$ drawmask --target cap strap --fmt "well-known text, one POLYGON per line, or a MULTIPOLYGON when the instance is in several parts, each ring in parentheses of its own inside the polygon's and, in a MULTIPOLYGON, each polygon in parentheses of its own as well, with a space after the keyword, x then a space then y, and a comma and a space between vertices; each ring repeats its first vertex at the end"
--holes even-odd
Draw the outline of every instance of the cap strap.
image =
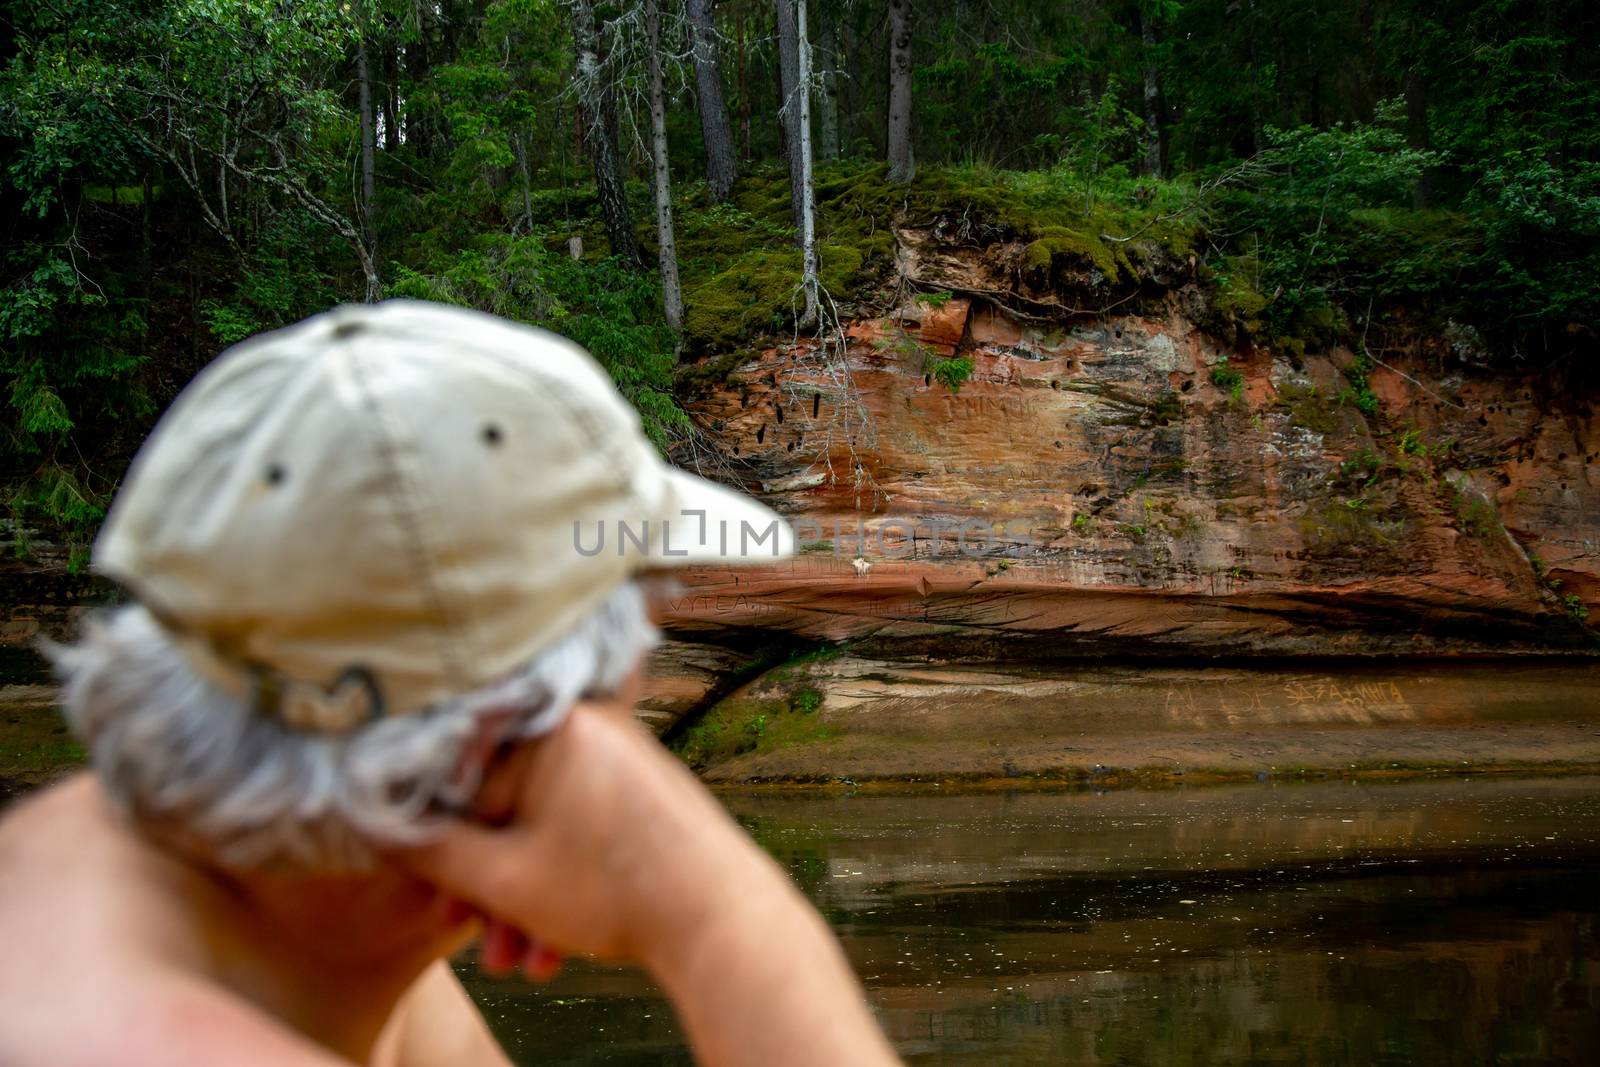
POLYGON ((370 669, 357 665, 346 668, 329 688, 301 679, 290 678, 264 665, 248 663, 226 656, 202 636, 168 629, 175 645, 198 674, 248 706, 253 714, 276 719, 293 730, 334 735, 346 734, 384 715, 385 705, 381 689, 370 669))

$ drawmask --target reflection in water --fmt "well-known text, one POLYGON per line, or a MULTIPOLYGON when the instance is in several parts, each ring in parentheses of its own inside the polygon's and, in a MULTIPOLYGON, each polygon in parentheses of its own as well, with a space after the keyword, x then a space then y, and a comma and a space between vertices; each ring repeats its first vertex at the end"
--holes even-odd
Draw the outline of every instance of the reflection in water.
MULTIPOLYGON (((1162 1064, 1587 1063, 1600 1045, 1600 779, 1346 783, 1103 793, 884 797, 728 796, 727 803, 761 843, 786 864, 839 932, 892 1038, 909 1062, 933 1064, 1162 1064)), ((667 1006, 640 975, 576 963, 549 988, 466 976, 518 1063, 687 1063, 667 1006)))

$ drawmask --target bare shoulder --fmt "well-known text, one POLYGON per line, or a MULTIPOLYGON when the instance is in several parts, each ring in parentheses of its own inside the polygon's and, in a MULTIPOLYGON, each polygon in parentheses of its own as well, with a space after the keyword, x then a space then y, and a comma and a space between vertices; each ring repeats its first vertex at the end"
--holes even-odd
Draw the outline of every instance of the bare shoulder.
POLYGON ((420 975, 396 1008, 374 1051, 373 1064, 377 1067, 512 1067, 509 1060, 488 1028, 476 1006, 446 960, 437 961, 420 975))
POLYGON ((90 773, 81 773, 21 800, 0 818, 0 913, 26 903, 31 887, 48 881, 58 866, 73 866, 113 845, 116 829, 104 795, 90 773))
POLYGON ((140 936, 149 926, 138 921, 141 893, 140 846, 114 816, 93 777, 83 773, 25 799, 0 818, 0 942, 8 950, 0 956, 0 1002, 8 1006, 0 1016, 0 1063, 69 1062, 84 1051, 87 1034, 101 1021, 160 989, 158 967, 145 967, 142 984, 127 981, 138 969, 140 936))

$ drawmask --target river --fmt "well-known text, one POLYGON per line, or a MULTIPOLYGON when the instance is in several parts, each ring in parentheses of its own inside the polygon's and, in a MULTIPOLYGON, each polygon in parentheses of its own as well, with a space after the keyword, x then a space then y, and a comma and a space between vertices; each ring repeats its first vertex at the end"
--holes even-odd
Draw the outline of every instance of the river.
MULTIPOLYGON (((731 811, 788 869, 837 930, 887 1031, 906 1060, 916 1064, 1559 1064, 1592 1062, 1600 1037, 1600 778, 1279 783, 1139 790, 908 795, 723 794, 731 811)), ((665 1002, 638 972, 578 961, 546 987, 484 977, 462 965, 498 1036, 521 1065, 690 1063, 665 1002)))

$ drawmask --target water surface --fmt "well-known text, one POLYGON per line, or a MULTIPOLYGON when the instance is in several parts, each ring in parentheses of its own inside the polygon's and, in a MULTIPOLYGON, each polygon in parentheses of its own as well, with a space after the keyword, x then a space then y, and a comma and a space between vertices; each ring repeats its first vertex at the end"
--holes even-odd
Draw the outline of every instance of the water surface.
MULTIPOLYGON (((730 795, 724 800, 757 839, 786 865, 838 932, 888 1032, 907 1061, 920 1064, 1238 1064, 1593 1063, 1600 1039, 1600 778, 1262 785, 1100 793, 876 796, 730 795)), ((628 970, 576 963, 546 988, 466 974, 492 1025, 519 1063, 688 1063, 669 1008, 643 977, 628 970)))

